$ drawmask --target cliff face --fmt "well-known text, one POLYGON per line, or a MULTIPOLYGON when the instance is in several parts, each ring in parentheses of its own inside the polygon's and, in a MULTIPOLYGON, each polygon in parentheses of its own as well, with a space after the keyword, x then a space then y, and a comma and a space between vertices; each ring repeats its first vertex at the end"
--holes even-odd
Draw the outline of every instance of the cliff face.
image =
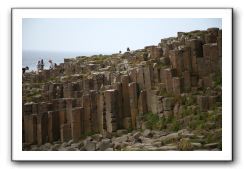
MULTIPOLYGON (((154 139, 150 135, 160 132, 157 137, 162 138, 162 132, 169 134, 177 131, 177 139, 170 139, 176 146, 171 149, 184 149, 186 144, 190 150, 194 147, 200 149, 221 148, 221 124, 222 90, 221 86, 222 58, 222 32, 217 28, 210 28, 205 31, 179 32, 177 37, 162 39, 158 46, 148 46, 143 49, 110 55, 103 55, 88 57, 83 56, 72 59, 64 59, 64 63, 57 65, 53 70, 43 70, 37 73, 24 73, 23 78, 23 138, 22 142, 25 150, 27 145, 61 142, 72 140, 76 142, 83 140, 86 136, 95 134, 108 139, 115 137, 122 138, 121 133, 133 132, 128 134, 128 139, 131 135, 135 141, 135 131, 145 130, 142 136, 154 139), (190 137, 182 137, 183 133, 194 134, 194 139, 202 137, 200 146, 189 141, 190 137), (208 138, 213 134, 217 135, 216 138, 208 138)), ((88 148, 95 141, 85 138, 83 150, 92 150, 88 148)), ((116 147, 114 142, 110 140, 111 145, 107 147, 113 150, 121 150, 116 147)), ((161 150, 171 150, 162 147, 164 143, 161 138, 160 143, 161 150)), ((127 145, 125 150, 135 150, 127 145)), ((100 140, 99 145, 105 142, 100 140)), ((98 148, 93 150, 103 150, 98 148)))

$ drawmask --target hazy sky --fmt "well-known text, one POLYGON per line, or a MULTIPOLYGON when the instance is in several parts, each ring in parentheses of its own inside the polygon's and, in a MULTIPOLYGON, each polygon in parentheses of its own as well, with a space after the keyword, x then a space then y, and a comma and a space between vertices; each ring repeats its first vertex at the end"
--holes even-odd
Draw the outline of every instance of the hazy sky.
POLYGON ((114 53, 120 50, 125 51, 127 46, 131 48, 131 50, 143 48, 144 46, 151 45, 157 45, 162 38, 176 36, 178 32, 185 32, 195 30, 203 30, 212 27, 222 27, 222 23, 221 19, 131 19, 65 19, 35 19, 27 18, 23 20, 23 29, 22 31, 23 35, 22 39, 23 43, 23 50, 33 50, 56 51, 75 51, 87 53, 114 53))

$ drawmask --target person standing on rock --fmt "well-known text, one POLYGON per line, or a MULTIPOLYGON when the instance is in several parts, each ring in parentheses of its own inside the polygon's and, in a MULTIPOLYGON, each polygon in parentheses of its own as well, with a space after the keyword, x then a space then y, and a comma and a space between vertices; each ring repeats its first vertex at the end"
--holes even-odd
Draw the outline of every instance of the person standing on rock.
POLYGON ((44 63, 43 59, 41 59, 41 62, 40 65, 42 71, 44 68, 44 63))
POLYGON ((52 60, 49 60, 50 65, 50 69, 53 69, 54 68, 54 64, 53 64, 52 60))
POLYGON ((41 68, 40 64, 41 65, 40 59, 37 64, 37 71, 38 73, 41 68))
POLYGON ((29 70, 29 67, 27 66, 23 68, 22 69, 22 74, 25 74, 26 70, 29 70))

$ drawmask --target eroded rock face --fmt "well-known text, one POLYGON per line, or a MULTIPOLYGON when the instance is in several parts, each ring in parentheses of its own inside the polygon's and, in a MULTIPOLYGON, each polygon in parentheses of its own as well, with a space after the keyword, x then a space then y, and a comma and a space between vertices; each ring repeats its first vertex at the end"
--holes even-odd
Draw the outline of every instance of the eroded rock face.
POLYGON ((37 73, 24 73, 23 78, 23 105, 22 117, 23 150, 41 150, 54 151, 58 150, 67 151, 85 150, 89 151, 135 150, 172 150, 197 149, 221 149, 221 134, 217 131, 222 129, 222 112, 221 108, 222 100, 221 74, 222 62, 222 34, 220 29, 212 28, 205 31, 179 32, 177 37, 162 39, 158 46, 148 46, 143 49, 110 55, 100 55, 88 57, 79 57, 71 59, 66 59, 54 69, 41 71, 37 73), (195 137, 206 136, 207 140, 195 137), (194 131, 202 132, 200 136, 194 131), (188 130, 182 132, 184 128, 188 130))

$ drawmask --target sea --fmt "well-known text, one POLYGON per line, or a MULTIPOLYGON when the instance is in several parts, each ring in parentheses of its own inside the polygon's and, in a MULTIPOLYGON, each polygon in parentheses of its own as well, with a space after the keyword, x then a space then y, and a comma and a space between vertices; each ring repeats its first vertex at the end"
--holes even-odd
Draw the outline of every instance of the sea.
POLYGON ((91 56, 96 54, 100 54, 100 53, 82 52, 74 52, 66 51, 62 52, 56 51, 30 51, 25 50, 23 51, 22 52, 22 67, 26 67, 27 66, 29 67, 29 71, 36 71, 37 69, 37 64, 39 60, 43 59, 44 63, 44 69, 48 69, 50 67, 49 60, 52 60, 53 63, 59 64, 64 62, 64 58, 74 58, 78 56, 91 56))

